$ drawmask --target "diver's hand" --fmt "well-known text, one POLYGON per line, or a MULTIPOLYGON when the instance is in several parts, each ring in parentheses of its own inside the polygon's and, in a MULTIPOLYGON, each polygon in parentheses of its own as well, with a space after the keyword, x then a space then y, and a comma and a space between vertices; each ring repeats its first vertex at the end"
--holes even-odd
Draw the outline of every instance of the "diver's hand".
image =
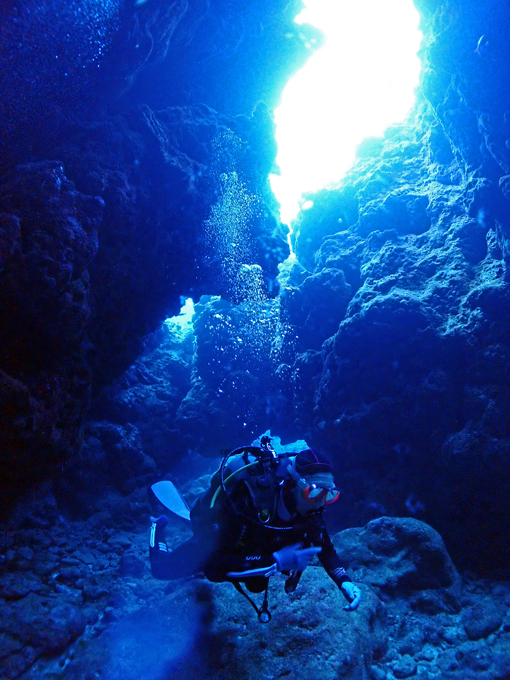
POLYGON ((346 581, 341 585, 340 589, 346 599, 350 603, 346 606, 342 608, 346 611, 352 611, 358 608, 361 601, 362 594, 360 589, 350 581, 346 581))
POLYGON ((303 543, 298 543, 293 545, 287 546, 280 550, 273 553, 279 571, 303 571, 308 565, 315 555, 321 551, 322 547, 313 547, 302 549, 303 543))

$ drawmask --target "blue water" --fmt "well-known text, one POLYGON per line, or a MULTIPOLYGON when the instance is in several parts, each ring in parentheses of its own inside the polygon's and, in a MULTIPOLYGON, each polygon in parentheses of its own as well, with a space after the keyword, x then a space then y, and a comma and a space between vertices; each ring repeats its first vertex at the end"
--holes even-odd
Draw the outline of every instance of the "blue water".
MULTIPOLYGON (((156 587, 147 572, 146 539, 149 511, 145 490, 157 478, 171 476, 191 499, 204 490, 225 449, 252 443, 269 431, 277 448, 314 445, 332 455, 342 496, 327 513, 331 533, 342 530, 345 559, 373 565, 370 549, 359 558, 354 529, 382 516, 425 521, 440 531, 464 578, 460 600, 432 586, 410 592, 393 578, 402 564, 378 560, 385 586, 379 594, 393 613, 383 622, 392 650, 378 672, 404 676, 416 655, 423 677, 482 678, 507 678, 508 587, 490 580, 508 576, 508 173, 507 56, 504 7, 496 2, 474 8, 457 5, 435 16, 440 30, 426 53, 435 64, 422 88, 427 98, 412 129, 396 126, 361 148, 357 164, 339 191, 322 191, 300 217, 293 238, 296 256, 291 259, 267 179, 275 160, 273 128, 267 108, 250 117, 260 97, 273 109, 286 79, 304 59, 302 37, 282 29, 294 18, 272 0, 245 3, 239 22, 239 3, 186 3, 12 0, 1 5, 0 79, 1 169, 14 172, 2 180, 1 299, 19 332, 1 352, 1 385, 9 396, 8 433, 20 433, 9 459, 21 478, 51 460, 53 483, 29 492, 1 536, 2 624, 9 632, 9 665, 21 664, 32 680, 51 663, 56 677, 84 677, 71 655, 27 670, 39 651, 25 645, 26 630, 36 640, 54 626, 67 645, 70 636, 58 611, 34 621, 26 602, 39 602, 40 592, 71 602, 76 619, 89 628, 75 648, 91 679, 99 666, 105 677, 188 677, 186 663, 202 672, 210 654, 220 674, 254 655, 276 650, 266 662, 278 677, 299 676, 294 657, 339 631, 333 593, 314 585, 279 607, 275 639, 256 636, 219 587, 163 586, 157 592, 162 601, 148 607, 156 587), (81 266, 98 202, 86 201, 88 195, 102 195, 104 218, 98 229, 99 254, 81 266), (178 311, 181 297, 194 298, 194 317, 183 330, 164 320, 178 311), (133 574, 117 572, 124 552, 132 556, 133 574), (222 620, 227 630, 216 636, 210 624, 222 620), (47 162, 56 164, 15 168, 15 163, 47 162)), ((414 537, 401 556, 411 579, 444 568, 435 533, 413 564, 414 537)), ((389 519, 385 524, 390 548, 401 534, 389 519)), ((178 525, 168 534, 173 548, 184 536, 178 525)), ((308 674, 316 676, 315 654, 308 654, 308 674)))

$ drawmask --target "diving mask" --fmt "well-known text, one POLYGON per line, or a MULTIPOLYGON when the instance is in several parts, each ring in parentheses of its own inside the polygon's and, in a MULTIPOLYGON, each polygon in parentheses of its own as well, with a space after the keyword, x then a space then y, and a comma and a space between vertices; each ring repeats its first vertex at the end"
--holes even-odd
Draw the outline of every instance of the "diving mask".
POLYGON ((287 469, 296 482, 298 487, 303 491, 305 499, 312 504, 322 502, 327 505, 331 504, 337 501, 340 495, 340 491, 334 486, 333 476, 329 473, 318 473, 312 476, 308 481, 300 475, 295 468, 295 461, 292 462, 287 469))

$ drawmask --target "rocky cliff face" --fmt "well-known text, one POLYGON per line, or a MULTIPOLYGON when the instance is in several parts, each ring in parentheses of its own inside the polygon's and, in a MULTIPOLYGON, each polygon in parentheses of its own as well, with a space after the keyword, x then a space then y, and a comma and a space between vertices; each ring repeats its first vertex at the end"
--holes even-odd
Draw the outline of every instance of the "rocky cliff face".
MULTIPOLYGON (((275 278, 277 264, 288 252, 284 230, 275 220, 267 179, 275 154, 273 123, 266 106, 256 105, 254 90, 244 115, 220 114, 201 102, 198 93, 207 81, 222 83, 234 67, 232 51, 246 61, 254 35, 239 48, 228 46, 202 72, 203 80, 174 106, 156 113, 132 93, 128 87, 147 66, 156 64, 168 53, 176 26, 183 20, 174 48, 183 56, 182 72, 173 75, 160 105, 176 100, 173 86, 192 66, 194 32, 216 23, 217 15, 206 8, 176 3, 73 3, 62 12, 58 2, 20 3, 4 7, 2 54, 10 68, 2 71, 3 106, 0 117, 7 133, 2 141, 0 204, 1 346, 0 409, 3 490, 2 499, 8 504, 16 488, 53 474, 81 449, 83 421, 92 395, 124 371, 141 351, 144 337, 180 308, 180 296, 207 293, 232 295, 229 280, 222 276, 220 256, 207 246, 205 223, 221 189, 222 174, 237 173, 259 209, 245 225, 244 235, 250 242, 250 257, 261 262, 265 278, 275 278), (235 146, 235 161, 219 164, 219 157, 231 158, 235 146), (67 31, 82 32, 75 44, 67 31)), ((255 5, 243 22, 257 22, 269 8, 255 5)), ((227 16, 235 11, 226 3, 221 31, 228 33, 227 16)), ((270 6, 280 31, 287 21, 270 6)), ((262 53, 273 51, 272 36, 262 53)))
MULTIPOLYGON (((10 678, 155 677, 299 677, 303 675, 379 680, 410 677, 491 680, 509 678, 510 588, 476 576, 508 576, 510 523, 509 314, 510 191, 509 8, 500 0, 414 0, 423 20, 422 78, 411 120, 362 145, 355 165, 339 186, 311 197, 313 206, 299 217, 292 238, 297 259, 278 269, 289 251, 266 180, 276 158, 272 112, 284 82, 306 57, 302 31, 294 26, 295 4, 280 0, 68 0, 6 0, 0 11, 0 505, 9 511, 0 531, 0 676, 10 678), (333 455, 343 496, 327 512, 330 532, 343 563, 364 593, 357 612, 343 613, 341 595, 321 569, 311 566, 290 598, 272 583, 272 624, 259 626, 249 605, 227 584, 205 584, 200 578, 163 584, 150 577, 147 561, 147 485, 170 472, 191 503, 207 486, 220 449, 248 442, 267 428, 287 439, 301 438, 333 455), (192 335, 160 323, 179 309, 182 295, 199 302, 192 335)), ((189 534, 176 519, 167 532, 171 550, 189 534)))
MULTIPOLYGON (((223 295, 227 307, 204 312, 197 326, 197 348, 189 393, 173 412, 180 435, 219 448, 269 426, 328 450, 334 455, 345 489, 342 522, 360 524, 379 512, 420 515, 442 532, 455 559, 462 559, 466 543, 474 544, 479 566, 496 570, 508 563, 509 420, 509 292, 508 287, 510 166, 508 106, 508 7, 492 0, 481 3, 415 1, 423 21, 422 76, 415 112, 408 124, 388 129, 383 139, 365 141, 353 168, 338 188, 313 196, 313 207, 301 215, 292 237, 297 258, 276 296, 277 266, 289 253, 266 182, 275 157, 271 109, 288 74, 305 58, 305 47, 292 23, 292 2, 251 2, 240 13, 237 3, 110 3, 100 39, 79 54, 67 41, 55 56, 49 28, 52 10, 58 39, 70 17, 50 1, 8 3, 4 9, 2 53, 11 67, 2 71, 4 129, 0 207, 0 415, 4 501, 30 480, 50 477, 81 449, 83 423, 92 398, 133 362, 143 348, 143 339, 180 306, 180 296, 223 295), (225 269, 225 251, 208 241, 207 227, 221 198, 228 213, 230 186, 239 181, 252 204, 245 227, 251 250, 225 269), (261 293, 244 295, 243 278, 261 275, 261 293), (263 343, 256 344, 249 325, 262 318, 263 343), (239 328, 250 337, 245 354, 237 341, 239 328), (271 358, 271 379, 264 373, 269 366, 253 350, 254 346, 271 358), (214 349, 217 366, 207 366, 203 353, 214 349), (262 272, 238 269, 256 262, 262 272)), ((79 1, 71 20, 92 32, 94 26, 78 22, 79 1)))
POLYGON ((300 340, 292 372, 294 383, 289 391, 300 426, 318 445, 335 452, 355 490, 349 504, 356 514, 363 498, 367 514, 373 501, 398 514, 419 498, 421 509, 448 540, 459 557, 467 544, 476 545, 477 563, 502 566, 508 559, 507 497, 510 483, 508 414, 509 410, 508 361, 510 335, 508 161, 508 73, 497 74, 509 55, 505 33, 509 10, 494 2, 472 13, 464 3, 444 3, 439 7, 417 2, 422 15, 423 70, 416 114, 409 124, 389 129, 382 140, 367 140, 360 151, 360 159, 339 188, 314 196, 314 207, 301 216, 294 238, 298 262, 308 270, 308 279, 298 269, 282 294, 282 304, 300 340), (335 297, 329 313, 314 317, 315 301, 335 297))

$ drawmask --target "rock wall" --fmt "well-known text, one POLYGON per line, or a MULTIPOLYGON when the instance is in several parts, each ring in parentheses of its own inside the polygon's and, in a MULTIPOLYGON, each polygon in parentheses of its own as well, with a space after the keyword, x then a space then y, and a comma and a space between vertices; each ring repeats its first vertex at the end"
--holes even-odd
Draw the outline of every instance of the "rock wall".
POLYGON ((408 123, 391 127, 381 139, 367 139, 360 147, 356 164, 339 186, 310 197, 314 206, 300 215, 292 236, 297 262, 279 277, 283 287, 277 299, 233 312, 224 305, 197 316, 193 387, 178 411, 178 427, 205 450, 236 445, 269 427, 284 437, 301 437, 334 455, 344 487, 341 527, 387 512, 424 517, 440 530, 459 564, 485 570, 505 570, 509 555, 508 492, 510 487, 508 411, 509 293, 509 214, 507 194, 507 73, 494 77, 508 57, 505 29, 510 19, 507 8, 495 2, 473 11, 464 3, 417 4, 423 18, 422 76, 415 110, 408 123), (253 341, 264 361, 259 359, 250 344, 236 344, 255 319, 273 319, 272 342, 253 341))
MULTIPOLYGON (((416 1, 423 22, 422 75, 416 109, 408 124, 391 127, 382 139, 365 141, 356 164, 339 187, 313 196, 313 207, 301 215, 292 236, 298 262, 279 279, 283 290, 275 300, 277 265, 288 253, 266 180, 276 158, 270 108, 254 105, 262 95, 273 106, 282 81, 306 56, 304 42, 292 25, 293 3, 248 3, 240 17, 234 3, 112 3, 106 27, 85 57, 81 84, 70 44, 54 59, 52 40, 35 38, 56 5, 43 0, 32 5, 8 3, 3 10, 3 49, 12 67, 2 72, 2 91, 9 91, 0 118, 7 121, 0 192, 1 225, 0 354, 4 501, 30 477, 49 477, 80 449, 84 419, 92 396, 123 372, 142 350, 143 340, 167 315, 177 312, 181 295, 221 295, 236 304, 250 299, 251 309, 219 313, 234 319, 221 357, 212 315, 200 317, 191 389, 176 411, 176 426, 186 435, 219 448, 269 426, 333 453, 346 491, 342 501, 343 525, 368 521, 375 513, 414 514, 427 519, 444 535, 454 558, 469 561, 463 546, 474 543, 477 567, 496 570, 508 564, 509 407, 508 368, 509 150, 507 5, 491 0, 481 3, 416 1), (233 185, 251 205, 246 223, 251 251, 227 265, 223 245, 210 242, 207 227, 231 212, 233 185), (275 327, 271 343, 260 344, 271 358, 271 379, 248 344, 244 356, 235 342, 237 328, 248 329, 253 307, 275 327), (35 76, 29 53, 15 48, 21 36, 52 52, 35 76), (264 281, 260 298, 241 293, 246 277, 264 281), (218 367, 208 366, 203 357, 214 350, 218 367), (48 87, 57 75, 62 88, 48 87), (13 112, 22 101, 18 124, 13 112), (272 73, 259 65, 274 64, 272 73)), ((58 33, 79 15, 78 0, 70 13, 55 14, 58 33)))
POLYGON ((438 8, 419 2, 424 36, 422 55, 423 68, 415 115, 407 125, 390 128, 380 140, 368 140, 362 145, 356 165, 338 188, 315 195, 313 208, 302 214, 293 236, 299 263, 307 269, 307 278, 297 266, 281 296, 287 320, 294 325, 300 342, 288 394, 303 432, 318 446, 334 452, 346 480, 355 488, 345 511, 370 515, 376 503, 395 514, 422 511, 447 540, 456 558, 494 568, 508 563, 508 493, 510 486, 508 410, 510 403, 507 363, 510 346, 509 256, 510 214, 507 196, 507 73, 495 77, 508 55, 508 7, 491 2, 473 12, 465 3, 444 3, 438 8), (474 557, 463 552, 467 544, 476 546, 474 557))
MULTIPOLYGON (((18 488, 55 474, 81 449, 83 423, 92 396, 128 368, 142 350, 145 337, 156 329, 163 319, 179 311, 181 295, 199 297, 201 293, 231 294, 217 254, 211 249, 204 226, 218 193, 222 172, 236 172, 259 209, 246 225, 253 261, 261 261, 266 280, 275 278, 277 263, 288 253, 284 231, 276 221, 267 178, 276 154, 272 118, 264 104, 244 111, 244 115, 220 115, 193 95, 191 105, 168 107, 173 85, 168 83, 169 98, 158 102, 168 108, 156 113, 128 90, 141 72, 166 56, 177 24, 189 13, 179 42, 184 64, 193 52, 192 34, 209 15, 181 2, 117 3, 83 3, 77 0, 61 11, 58 2, 42 1, 3 6, 2 53, 11 69, 2 69, 0 120, 7 131, 2 141, 0 192, 0 315, 5 321, 0 331, 0 442, 2 449, 2 504, 8 504, 18 488), (79 52, 88 35, 91 41, 86 51, 79 52), (98 27, 107 12, 110 21, 98 27), (72 45, 72 31, 81 35, 72 45)), ((232 69, 231 54, 225 53, 220 61, 224 69, 232 69)), ((216 59, 213 76, 221 78, 221 67, 216 59)))

